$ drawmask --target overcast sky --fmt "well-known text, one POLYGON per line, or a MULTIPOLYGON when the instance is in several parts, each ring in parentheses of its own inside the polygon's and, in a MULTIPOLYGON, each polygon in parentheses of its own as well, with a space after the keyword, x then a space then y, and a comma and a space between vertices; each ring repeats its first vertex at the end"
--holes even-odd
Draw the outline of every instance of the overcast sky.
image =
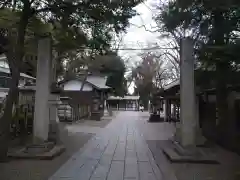
MULTIPOLYGON (((147 0, 143 3, 142 3, 135 7, 135 8, 140 15, 133 17, 130 21, 131 25, 127 28, 127 32, 124 36, 122 42, 121 48, 136 48, 138 49, 144 47, 149 43, 152 43, 156 41, 157 35, 158 34, 146 31, 144 27, 140 27, 143 25, 148 29, 150 30, 154 29, 151 27, 156 27, 156 25, 153 19, 153 12, 152 7, 151 7, 155 0, 147 0)), ((136 55, 140 52, 138 51, 128 51, 124 50, 126 51, 120 51, 119 54, 123 56, 128 55, 132 56, 136 55)))
MULTIPOLYGON (((143 25, 148 29, 150 30, 154 30, 156 26, 156 25, 153 19, 153 15, 154 11, 153 12, 152 4, 157 0, 147 0, 143 3, 142 3, 135 7, 135 8, 140 15, 133 17, 130 21, 131 24, 127 30, 127 32, 123 37, 121 45, 120 49, 121 48, 134 48, 139 49, 148 47, 147 46, 147 44, 157 42, 157 38, 159 35, 158 33, 154 33, 146 31, 144 27, 140 27, 143 25)), ((128 61, 126 65, 129 67, 134 66, 135 62, 139 61, 139 57, 138 54, 142 51, 124 50, 120 50, 118 54, 124 58, 128 57, 128 61)), ((132 93, 134 88, 133 85, 129 88, 129 92, 132 93)))

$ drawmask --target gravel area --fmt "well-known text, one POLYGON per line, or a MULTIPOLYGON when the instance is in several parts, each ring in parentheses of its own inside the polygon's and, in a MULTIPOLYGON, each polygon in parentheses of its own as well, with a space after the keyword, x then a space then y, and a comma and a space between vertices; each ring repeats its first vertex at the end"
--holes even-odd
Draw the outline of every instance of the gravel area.
POLYGON ((109 119, 105 118, 107 119, 103 119, 100 121, 90 120, 86 120, 80 121, 76 124, 83 126, 97 127, 102 128, 106 127, 111 121, 113 119, 107 118, 109 119))
POLYGON ((60 125, 61 132, 60 136, 62 141, 66 148, 66 150, 64 153, 57 157, 52 160, 11 160, 10 162, 6 163, 1 163, 0 166, 0 180, 47 180, 52 174, 58 170, 60 166, 66 162, 70 157, 82 147, 83 147, 86 142, 93 136, 93 134, 80 132, 72 132, 66 131, 64 123, 60 125))
POLYGON ((79 121, 75 123, 59 123, 60 134, 60 138, 66 149, 64 153, 57 157, 52 160, 12 160, 6 163, 0 163, 0 180, 46 180, 53 174, 75 153, 87 143, 89 139, 90 139, 103 128, 107 126, 110 123, 114 116, 112 117, 108 117, 104 118, 100 121, 88 120, 79 121))

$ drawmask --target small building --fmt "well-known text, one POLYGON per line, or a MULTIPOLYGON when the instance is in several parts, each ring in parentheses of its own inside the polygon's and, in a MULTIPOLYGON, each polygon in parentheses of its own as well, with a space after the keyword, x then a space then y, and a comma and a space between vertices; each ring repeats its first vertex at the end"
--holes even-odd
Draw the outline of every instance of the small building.
MULTIPOLYGON (((202 129, 202 132, 205 137, 222 145, 234 151, 240 152, 239 139, 240 141, 240 89, 240 85, 237 81, 236 77, 234 82, 234 78, 231 78, 232 82, 230 81, 227 87, 228 97, 227 96, 228 112, 228 119, 226 122, 226 130, 224 133, 224 137, 219 135, 219 125, 217 109, 216 104, 216 89, 211 82, 213 80, 210 78, 205 78, 201 81, 196 74, 196 89, 195 87, 196 95, 196 118, 198 118, 199 127, 202 129)), ((180 81, 176 80, 167 86, 161 91, 154 96, 159 99, 163 105, 164 115, 165 121, 180 121, 180 112, 181 114, 180 105, 180 81)))
POLYGON ((111 108, 113 110, 129 110, 138 111, 139 109, 139 102, 140 96, 126 96, 122 97, 116 96, 110 96, 107 100, 107 104, 108 108, 111 108))
POLYGON ((88 75, 88 76, 84 82, 84 77, 77 77, 66 80, 63 81, 59 83, 62 90, 61 95, 63 97, 68 97, 70 98, 69 103, 71 107, 75 108, 79 108, 81 112, 81 117, 91 117, 94 119, 98 119, 103 116, 104 106, 104 102, 107 98, 109 92, 111 88, 110 87, 106 85, 107 77, 103 75, 88 75))
MULTIPOLYGON (((7 60, 5 56, 1 55, 0 58, 0 101, 3 101, 8 93, 8 92, 10 85, 11 79, 11 75, 9 67, 7 63, 7 60)), ((34 83, 36 80, 36 78, 28 75, 24 73, 20 73, 19 86, 19 88, 24 87, 26 84, 30 83, 34 83)))
POLYGON ((171 121, 175 121, 175 122, 180 120, 180 81, 178 80, 172 82, 167 85, 161 90, 156 94, 154 96, 154 102, 157 102, 153 105, 159 107, 162 111, 163 112, 164 120, 168 122, 171 121))

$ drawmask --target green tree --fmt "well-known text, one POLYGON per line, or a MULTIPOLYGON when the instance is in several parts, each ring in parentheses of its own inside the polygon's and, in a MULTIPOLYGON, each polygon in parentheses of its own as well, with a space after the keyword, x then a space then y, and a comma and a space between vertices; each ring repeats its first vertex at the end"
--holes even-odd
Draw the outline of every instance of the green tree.
MULTIPOLYGON (((111 87, 114 95, 117 96, 124 96, 126 93, 126 81, 124 76, 125 74, 126 68, 124 63, 122 59, 114 52, 111 52, 107 53, 105 60, 101 66, 100 71, 101 73, 106 74, 108 75, 107 84, 107 85, 111 87)), ((95 60, 99 61, 98 59, 95 60)))
POLYGON ((95 54, 91 56, 86 55, 84 56, 73 56, 73 59, 70 60, 68 66, 66 70, 66 77, 64 78, 67 78, 78 75, 79 73, 81 74, 85 71, 86 75, 91 72, 94 73, 99 73, 104 74, 108 77, 106 86, 107 85, 111 87, 114 95, 118 96, 122 96, 125 95, 126 91, 126 84, 124 76, 125 72, 125 65, 122 59, 117 54, 117 53, 110 51, 111 52, 106 52, 103 54, 95 54))
POLYGON ((132 78, 135 84, 135 92, 133 92, 137 95, 140 95, 140 99, 144 105, 145 109, 148 105, 148 100, 149 102, 150 98, 158 89, 162 88, 164 84, 164 80, 168 79, 168 75, 166 70, 163 65, 163 61, 154 53, 147 52, 149 53, 145 53, 141 54, 141 56, 142 62, 132 69, 132 78))
MULTIPOLYGON (((77 29, 79 33, 81 30, 90 39, 97 39, 97 43, 93 43, 95 48, 100 49, 104 49, 108 43, 107 39, 109 39, 111 30, 117 33, 125 29, 128 24, 128 19, 135 15, 137 13, 132 8, 140 2, 136 1, 121 1, 116 3, 108 1, 82 1, 74 0, 70 1, 60 0, 15 0, 11 1, 7 0, 2 0, 0 3, 0 8, 4 10, 6 9, 11 11, 17 13, 16 26, 8 29, 4 28, 1 28, 1 39, 5 40, 1 44, 1 51, 8 55, 7 56, 12 78, 5 109, 3 116, 0 121, 1 127, 1 132, 0 141, 1 145, 0 152, 0 159, 2 160, 6 158, 7 150, 7 143, 9 131, 9 119, 11 119, 12 109, 13 104, 17 98, 18 85, 20 74, 20 68, 23 64, 23 60, 25 49, 26 38, 28 34, 28 28, 32 18, 38 19, 42 22, 52 24, 55 29, 56 24, 60 24, 62 29, 67 30, 64 35, 68 34, 70 29, 77 29), (104 32, 104 34, 100 33, 104 32)), ((1 20, 6 18, 6 16, 1 16, 1 20)), ((56 53, 61 54, 60 50, 56 53)), ((55 37, 59 38, 59 34, 55 37)), ((13 19, 7 19, 11 21, 13 19)))
MULTIPOLYGON (((161 13, 158 16, 167 32, 172 32, 183 28, 187 35, 192 34, 195 38, 196 43, 195 46, 196 56, 198 60, 197 66, 206 70, 210 69, 215 72, 214 78, 216 90, 217 108, 219 124, 218 128, 220 134, 219 138, 226 139, 226 131, 228 131, 226 122, 228 118, 228 113, 227 98, 228 94, 226 86, 230 80, 228 75, 233 71, 235 71, 239 64, 239 53, 236 51, 239 46, 237 39, 239 37, 240 25, 240 12, 239 3, 231 1, 227 2, 223 1, 213 1, 215 0, 208 1, 191 0, 187 1, 170 1, 161 9, 161 13)), ((182 37, 178 36, 179 40, 182 37)))

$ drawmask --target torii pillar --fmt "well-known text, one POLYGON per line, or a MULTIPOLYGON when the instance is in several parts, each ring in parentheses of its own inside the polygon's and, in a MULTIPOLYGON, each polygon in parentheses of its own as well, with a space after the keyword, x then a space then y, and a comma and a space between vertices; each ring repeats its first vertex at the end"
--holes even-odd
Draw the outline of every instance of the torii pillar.
POLYGON ((55 101, 55 98, 52 98, 51 90, 51 86, 53 81, 53 74, 54 76, 52 57, 52 49, 51 38, 46 36, 41 38, 38 43, 38 52, 37 71, 36 84, 35 103, 34 120, 33 135, 34 139, 33 139, 35 143, 40 143, 48 140, 49 134, 49 129, 50 121, 57 120, 56 105, 54 109, 52 105, 51 106, 51 102, 55 101))
POLYGON ((181 120, 179 129, 177 126, 176 137, 179 143, 175 143, 175 146, 167 147, 163 150, 165 155, 172 161, 183 163, 195 163, 220 164, 215 159, 208 155, 208 153, 198 149, 197 147, 198 137, 198 121, 197 100, 195 90, 194 68, 194 64, 193 47, 194 45, 192 40, 188 38, 184 38, 181 42, 181 48, 180 77, 180 105, 181 109, 180 116, 180 120, 181 120))
POLYGON ((189 38, 184 38, 181 42, 181 52, 180 73, 180 106, 181 110, 180 117, 181 124, 180 133, 180 141, 181 145, 186 147, 191 146, 195 146, 196 144, 196 135, 198 117, 197 119, 196 114, 197 116, 196 107, 196 99, 195 86, 194 71, 194 67, 193 46, 194 46, 193 42, 194 41, 189 38))

